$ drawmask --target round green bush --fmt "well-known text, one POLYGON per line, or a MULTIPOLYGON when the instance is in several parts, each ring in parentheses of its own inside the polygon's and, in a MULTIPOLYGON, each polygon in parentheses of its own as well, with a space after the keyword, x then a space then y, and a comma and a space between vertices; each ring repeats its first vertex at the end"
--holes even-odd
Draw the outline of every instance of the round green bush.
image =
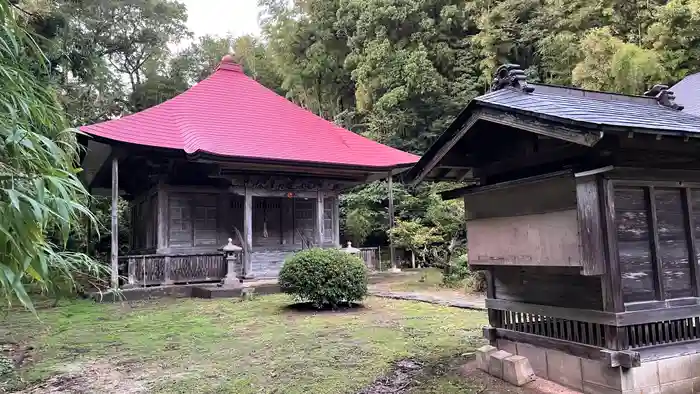
POLYGON ((335 308, 342 303, 349 303, 361 301, 368 293, 368 281, 367 270, 364 263, 359 257, 334 249, 323 249, 315 248, 298 252, 287 260, 281 269, 278 280, 281 290, 286 293, 295 296, 298 300, 310 302, 317 308, 335 308))

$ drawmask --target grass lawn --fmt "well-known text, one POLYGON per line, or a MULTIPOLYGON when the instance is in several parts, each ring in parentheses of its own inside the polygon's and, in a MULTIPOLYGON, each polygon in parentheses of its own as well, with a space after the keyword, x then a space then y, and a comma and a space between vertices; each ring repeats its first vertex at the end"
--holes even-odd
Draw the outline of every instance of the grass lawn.
POLYGON ((371 287, 377 290, 399 292, 408 292, 436 296, 451 299, 459 299, 483 305, 485 294, 479 293, 473 293, 467 287, 467 282, 463 281, 451 287, 446 287, 443 283, 443 275, 441 270, 436 268, 426 268, 420 271, 414 271, 411 275, 388 277, 383 281, 375 284, 371 287))
POLYGON ((40 323, 30 313, 9 313, 0 327, 0 338, 34 346, 22 370, 23 377, 30 383, 42 381, 56 375, 79 374, 90 392, 221 393, 355 393, 390 371, 395 361, 408 358, 420 360, 426 367, 409 393, 474 393, 482 391, 483 384, 458 377, 455 369, 482 342, 480 329, 486 322, 485 313, 412 302, 370 298, 363 309, 313 314, 288 310, 284 307, 292 302, 286 295, 271 295, 244 302, 227 299, 218 300, 170 299, 137 303, 103 304, 80 302, 39 312, 40 323))
MULTIPOLYGON (((447 289, 443 286, 442 277, 442 270, 435 268, 426 268, 412 275, 403 277, 389 278, 391 281, 387 283, 388 287, 392 290, 399 291, 437 291, 447 289), (425 281, 420 281, 421 277, 423 277, 425 281)), ((456 289, 460 291, 464 289, 456 289)))

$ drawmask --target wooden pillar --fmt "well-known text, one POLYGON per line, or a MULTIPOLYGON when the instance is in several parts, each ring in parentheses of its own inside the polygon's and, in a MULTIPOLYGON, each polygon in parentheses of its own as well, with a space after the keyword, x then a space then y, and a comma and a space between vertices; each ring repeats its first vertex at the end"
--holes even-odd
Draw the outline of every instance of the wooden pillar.
MULTIPOLYGON (((485 330, 485 334, 488 333, 484 338, 488 339, 491 345, 496 346, 495 338, 493 335, 494 331, 492 329, 502 328, 500 320, 501 311, 494 309, 490 308, 487 310, 487 314, 489 322, 489 330, 485 330)), ((493 269, 489 268, 488 270, 484 271, 486 282, 486 293, 487 299, 496 299, 495 283, 495 279, 493 273, 493 269)))
POLYGON ((117 289, 119 286, 118 271, 118 202, 119 195, 118 168, 118 161, 117 157, 112 157, 112 195, 111 218, 111 267, 112 271, 111 276, 111 284, 113 289, 117 289))
POLYGON ((293 209, 294 207, 294 199, 290 197, 282 199, 282 225, 283 239, 282 241, 283 245, 293 245, 294 243, 295 232, 294 215, 293 209))
POLYGON ((333 232, 334 230, 333 239, 335 247, 340 247, 339 223, 340 206, 339 205, 339 195, 335 195, 333 203, 333 232))
POLYGON ((160 182, 157 188, 157 233, 156 248, 158 253, 166 253, 168 246, 168 222, 169 218, 168 211, 168 193, 166 185, 162 182, 160 182))
MULTIPOLYGON (((616 235, 617 231, 615 221, 614 194, 613 183, 608 179, 601 178, 599 181, 599 195, 601 196, 606 239, 607 244, 605 256, 608 262, 606 275, 601 276, 601 280, 603 297, 603 311, 610 312, 620 313, 625 311, 624 302, 622 295, 621 273, 620 269, 616 235)), ((614 350, 626 350, 629 346, 628 336, 625 327, 621 327, 609 325, 604 325, 603 329, 605 341, 605 347, 614 350)))
POLYGON ((317 247, 323 247, 324 233, 324 196, 322 191, 318 191, 317 196, 316 212, 315 239, 315 243, 317 247))
POLYGON ((252 252, 253 216, 253 210, 252 191, 249 186, 245 186, 244 195, 244 223, 243 227, 244 247, 243 245, 244 253, 243 277, 249 279, 253 277, 252 272, 252 252))
MULTIPOLYGON (((394 229, 394 218, 395 214, 394 210, 393 191, 393 183, 392 174, 393 173, 389 172, 387 180, 388 180, 388 188, 389 210, 389 230, 394 229)), ((389 237, 390 249, 390 255, 391 267, 390 271, 399 272, 400 270, 397 266, 396 258, 395 253, 395 248, 393 243, 389 237)))

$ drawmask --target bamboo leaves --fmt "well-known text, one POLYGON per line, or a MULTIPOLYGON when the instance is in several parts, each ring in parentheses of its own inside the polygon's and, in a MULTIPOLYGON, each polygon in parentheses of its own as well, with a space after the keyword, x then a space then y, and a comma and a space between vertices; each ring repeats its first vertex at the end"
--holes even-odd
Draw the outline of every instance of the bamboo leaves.
POLYGON ((27 308, 33 308, 29 288, 37 288, 43 292, 51 292, 59 286, 75 286, 75 274, 99 275, 105 269, 85 255, 64 251, 72 227, 86 216, 94 220, 85 204, 88 200, 87 192, 77 177, 76 167, 78 147, 74 132, 67 130, 67 123, 54 93, 42 79, 47 75, 33 73, 38 69, 46 71, 45 58, 32 38, 17 23, 7 0, 0 0, 0 133, 0 294, 10 303, 14 298, 27 308))

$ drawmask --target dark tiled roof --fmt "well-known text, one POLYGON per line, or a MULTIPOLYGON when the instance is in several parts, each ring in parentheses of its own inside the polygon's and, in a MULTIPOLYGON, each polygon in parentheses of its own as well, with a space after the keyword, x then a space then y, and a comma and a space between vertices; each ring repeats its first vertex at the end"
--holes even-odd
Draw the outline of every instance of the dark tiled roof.
POLYGON ((673 86, 670 90, 673 91, 676 97, 676 103, 686 106, 682 112, 700 117, 700 73, 696 73, 688 76, 673 86))
POLYGON ((655 97, 633 96, 548 85, 528 84, 535 89, 530 94, 516 87, 505 87, 475 98, 469 104, 426 152, 418 163, 405 174, 405 180, 411 182, 422 179, 420 174, 425 173, 426 168, 443 147, 460 132, 475 110, 482 108, 492 108, 504 112, 517 113, 551 122, 571 125, 582 129, 589 128, 623 132, 630 131, 656 133, 680 136, 692 134, 700 137, 700 89, 694 89, 691 85, 700 86, 700 74, 694 74, 671 89, 675 93, 676 103, 691 108, 680 111, 661 105, 655 97), (683 88, 676 88, 682 84, 688 84, 687 91, 683 88))
POLYGON ((608 126, 659 131, 675 134, 700 133, 700 117, 681 111, 662 106, 652 97, 630 96, 543 85, 532 85, 536 88, 531 94, 512 88, 501 89, 478 97, 474 100, 482 105, 520 112, 539 117, 546 117, 596 126, 608 126))

